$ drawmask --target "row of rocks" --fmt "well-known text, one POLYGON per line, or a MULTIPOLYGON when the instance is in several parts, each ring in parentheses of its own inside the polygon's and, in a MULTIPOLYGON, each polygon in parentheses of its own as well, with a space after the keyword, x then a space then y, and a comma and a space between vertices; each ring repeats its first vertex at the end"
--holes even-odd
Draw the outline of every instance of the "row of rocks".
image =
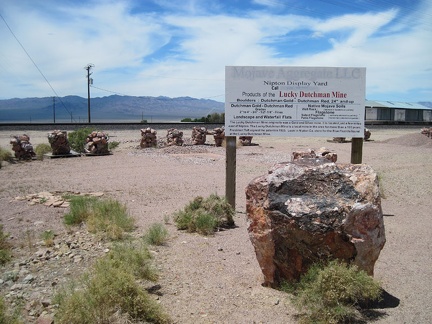
POLYGON ((323 160, 329 162, 334 162, 334 164, 337 160, 337 153, 333 152, 332 152, 324 147, 321 147, 321 148, 317 150, 313 149, 310 149, 306 151, 296 151, 292 153, 292 161, 305 160, 323 160))
MULTIPOLYGON (((219 127, 214 129, 210 131, 203 127, 193 127, 191 137, 191 145, 205 145, 207 139, 207 135, 213 136, 215 142, 215 146, 221 147, 225 138, 225 131, 224 127, 219 127)), ((149 128, 141 129, 141 136, 140 147, 143 148, 154 147, 158 146, 157 134, 156 130, 149 128)), ((167 129, 166 142, 166 146, 182 146, 185 142, 183 138, 183 132, 178 130, 174 128, 167 129)), ((240 145, 246 146, 248 145, 252 145, 252 136, 240 136, 239 141, 240 145)))
MULTIPOLYGON (((367 128, 364 128, 364 135, 363 139, 366 141, 370 140, 371 135, 371 131, 367 128)), ((346 138, 347 137, 333 137, 333 142, 339 143, 343 143, 347 141, 346 138)))

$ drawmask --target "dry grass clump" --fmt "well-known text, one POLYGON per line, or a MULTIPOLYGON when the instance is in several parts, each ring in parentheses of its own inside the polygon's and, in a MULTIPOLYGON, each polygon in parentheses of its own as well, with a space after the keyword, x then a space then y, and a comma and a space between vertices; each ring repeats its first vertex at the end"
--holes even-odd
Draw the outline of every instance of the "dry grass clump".
POLYGON ((1 147, 0 148, 0 169, 2 166, 2 162, 5 161, 11 161, 12 159, 12 153, 9 151, 1 147))
POLYGON ((159 223, 153 223, 146 232, 143 238, 146 243, 153 245, 162 245, 167 241, 168 237, 168 231, 166 227, 163 224, 159 223))
POLYGON ((11 246, 7 240, 8 238, 8 234, 3 232, 3 226, 4 225, 0 224, 0 265, 4 265, 6 263, 11 260, 12 255, 11 250, 11 246))
POLYGON ((205 199, 202 197, 197 197, 193 200, 183 209, 175 213, 173 217, 174 220, 178 229, 182 230, 186 230, 190 232, 197 232, 204 235, 211 235, 220 227, 234 226, 234 222, 233 218, 235 211, 227 201, 225 197, 223 197, 213 194, 205 199))
POLYGON ((156 281, 157 275, 150 264, 151 256, 145 245, 135 245, 129 243, 116 246, 105 256, 96 262, 92 269, 86 273, 78 280, 58 292, 54 299, 58 306, 58 310, 55 316, 55 322, 60 324, 65 323, 69 324, 94 323, 118 323, 122 322, 133 323, 149 322, 154 323, 169 323, 169 318, 162 310, 160 306, 138 282, 138 280, 156 281))
POLYGON ((49 144, 41 143, 43 144, 38 144, 35 148, 35 149, 36 158, 39 160, 43 160, 45 154, 52 152, 52 149, 50 145, 49 144))
POLYGON ((70 212, 65 215, 64 220, 66 225, 78 225, 82 223, 85 223, 89 232, 99 234, 108 239, 113 240, 123 239, 126 232, 131 232, 134 228, 134 219, 128 215, 126 206, 115 200, 110 199, 104 200, 100 200, 94 197, 80 196, 72 196, 70 199, 70 212))
POLYGON ((303 312, 300 317, 302 323, 343 323, 355 320, 362 320, 362 316, 358 309, 360 303, 368 301, 378 300, 382 294, 382 290, 379 283, 376 281, 365 272, 352 265, 348 266, 338 261, 330 261, 326 266, 318 265, 313 265, 297 284, 283 287, 283 290, 293 293, 292 301, 297 308, 303 312))

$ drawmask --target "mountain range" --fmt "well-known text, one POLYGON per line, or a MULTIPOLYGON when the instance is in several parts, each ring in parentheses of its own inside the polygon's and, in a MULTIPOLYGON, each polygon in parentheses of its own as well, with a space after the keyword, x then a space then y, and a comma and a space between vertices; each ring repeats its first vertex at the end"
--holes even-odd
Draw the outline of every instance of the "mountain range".
MULTIPOLYGON (((90 98, 90 116, 91 122, 139 122, 144 119, 150 122, 178 122, 184 118, 201 118, 213 113, 224 113, 224 103, 207 99, 199 99, 188 97, 171 98, 162 96, 157 97, 143 96, 130 96, 110 95, 112 96, 90 98)), ((27 122, 53 122, 55 117, 56 122, 88 122, 88 99, 77 96, 66 96, 64 97, 18 98, 0 100, 0 123, 27 122)))

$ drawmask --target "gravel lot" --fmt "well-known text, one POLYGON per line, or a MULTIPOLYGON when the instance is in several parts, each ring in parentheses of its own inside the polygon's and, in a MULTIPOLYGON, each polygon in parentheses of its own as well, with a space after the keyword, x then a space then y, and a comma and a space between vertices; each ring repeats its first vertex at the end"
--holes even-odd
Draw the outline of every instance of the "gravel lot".
MULTIPOLYGON (((30 205, 25 201, 17 201, 14 197, 45 191, 101 192, 126 204, 130 213, 137 221, 137 235, 144 232, 151 223, 164 221, 198 195, 205 196, 216 193, 222 196, 225 192, 225 149, 212 146, 214 140, 208 136, 208 145, 143 150, 138 148, 140 136, 139 129, 108 130, 111 140, 121 142, 112 155, 104 156, 47 159, 4 164, 0 171, 0 220, 15 246, 16 259, 1 271, 5 274, 15 269, 21 274, 15 283, 21 283, 29 273, 35 278, 21 294, 27 306, 29 323, 36 322, 37 316, 52 313, 52 308, 40 306, 41 300, 49 299, 58 285, 81 272, 91 260, 103 253, 103 247, 86 236, 82 229, 68 234, 61 220, 67 209, 30 205), (36 238, 45 230, 53 230, 58 236, 57 240, 75 241, 83 251, 79 261, 61 259, 27 264, 24 271, 18 262, 34 257, 35 252, 22 243, 31 232, 36 238)), ((155 296, 176 323, 296 323, 296 312, 285 295, 279 291, 261 286, 262 276, 246 229, 244 189, 250 180, 265 173, 276 162, 290 161, 292 151, 324 147, 338 153, 338 163, 348 163, 350 159, 351 143, 330 143, 327 138, 303 138, 255 137, 253 146, 237 148, 236 228, 219 232, 210 238, 178 231, 172 223, 167 225, 171 237, 165 247, 152 248, 156 263, 160 271, 160 296, 155 296)), ((372 133, 371 140, 363 144, 363 163, 370 165, 381 177, 384 195, 382 200, 387 242, 376 264, 375 275, 389 295, 386 307, 371 311, 371 321, 378 323, 432 323, 432 257, 432 224, 431 220, 432 200, 432 140, 420 134, 420 127, 376 127, 369 127, 372 133)), ((9 135, 29 134, 32 145, 47 143, 47 132, 51 129, 25 131, 0 128, 0 147, 9 148, 9 135)), ((2 278, 0 288, 2 294, 11 297, 12 283, 2 278)), ((167 130, 158 130, 158 136, 164 137, 167 130)), ((191 131, 185 128, 185 138, 190 137, 191 131)))

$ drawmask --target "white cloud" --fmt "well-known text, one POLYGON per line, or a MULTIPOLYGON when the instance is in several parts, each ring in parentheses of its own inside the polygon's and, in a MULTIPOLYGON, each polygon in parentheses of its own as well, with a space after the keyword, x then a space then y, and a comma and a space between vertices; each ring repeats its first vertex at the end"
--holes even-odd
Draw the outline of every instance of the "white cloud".
MULTIPOLYGON (((18 38, 60 96, 71 94, 86 96, 85 75, 84 66, 88 63, 95 64, 93 77, 97 87, 131 95, 213 97, 224 93, 224 66, 229 65, 289 65, 312 66, 365 66, 367 70, 368 97, 371 98, 405 92, 408 99, 412 89, 430 88, 432 64, 430 58, 432 47, 430 40, 432 35, 430 21, 432 5, 426 1, 421 9, 402 19, 403 10, 394 9, 357 14, 341 15, 326 19, 311 16, 277 15, 264 11, 245 11, 242 17, 229 13, 208 14, 215 5, 210 2, 188 1, 177 3, 174 8, 171 1, 157 0, 160 6, 172 5, 168 13, 146 12, 130 14, 132 3, 124 1, 116 2, 89 2, 85 7, 47 2, 44 10, 34 6, 26 6, 22 3, 10 2, 3 15, 18 38), (297 54, 295 46, 304 47, 300 41, 296 46, 289 43, 291 34, 304 30, 312 42, 325 40, 331 45, 321 49, 303 48, 302 54, 297 54), (166 45, 172 50, 155 57, 166 45), (287 43, 286 50, 281 44, 287 43), (406 20, 413 16, 416 20, 406 20), (406 24, 412 21, 409 29, 406 24)), ((2 42, 0 49, 0 90, 0 98, 32 96, 53 96, 51 91, 33 64, 0 19, 0 35, 2 42)), ((279 1, 255 0, 256 4, 269 7, 280 5, 279 1)), ((92 92, 94 96, 102 96, 111 94, 94 88, 92 92)), ((425 94, 421 100, 430 100, 432 93, 425 94)))

